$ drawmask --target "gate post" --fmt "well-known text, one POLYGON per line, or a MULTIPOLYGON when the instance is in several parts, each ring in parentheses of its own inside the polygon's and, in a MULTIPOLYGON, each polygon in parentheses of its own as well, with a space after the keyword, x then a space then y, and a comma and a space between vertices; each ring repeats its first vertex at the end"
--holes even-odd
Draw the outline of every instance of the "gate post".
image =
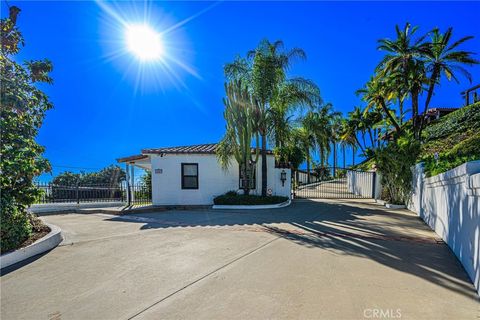
POLYGON ((372 178, 372 198, 375 199, 376 199, 376 173, 374 170, 372 178))

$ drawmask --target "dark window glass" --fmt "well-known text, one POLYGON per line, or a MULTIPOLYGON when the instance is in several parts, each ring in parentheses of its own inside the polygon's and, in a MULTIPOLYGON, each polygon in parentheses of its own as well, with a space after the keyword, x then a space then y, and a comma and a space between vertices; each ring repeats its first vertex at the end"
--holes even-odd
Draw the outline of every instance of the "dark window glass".
POLYGON ((182 163, 181 165, 182 177, 182 189, 198 189, 198 164, 196 163, 182 163))

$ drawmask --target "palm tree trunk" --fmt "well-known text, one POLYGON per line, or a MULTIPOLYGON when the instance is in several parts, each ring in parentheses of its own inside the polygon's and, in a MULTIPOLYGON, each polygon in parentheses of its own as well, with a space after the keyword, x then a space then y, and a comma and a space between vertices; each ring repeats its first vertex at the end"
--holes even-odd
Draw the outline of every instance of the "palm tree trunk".
POLYGON ((433 70, 432 74, 429 81, 430 82, 426 100, 424 110, 423 115, 425 115, 428 109, 431 99, 433 95, 435 83, 437 78, 437 70, 433 70))
POLYGON ((355 158, 356 150, 355 146, 352 146, 352 166, 355 166, 355 158))
POLYGON ((427 111, 433 94, 436 80, 437 80, 438 74, 437 70, 434 70, 430 78, 430 82, 426 100, 424 110, 422 114, 422 116, 419 131, 419 137, 421 137, 422 130, 424 125, 425 117, 427 111))
POLYGON ((309 151, 308 147, 306 151, 307 157, 306 155, 307 169, 307 184, 311 183, 310 182, 310 160, 309 151))
POLYGON ((336 144, 334 141, 333 146, 333 174, 334 178, 336 175, 336 169, 337 161, 336 157, 337 159, 336 150, 336 144))
POLYGON ((401 128, 393 117, 390 112, 386 106, 385 101, 382 101, 381 104, 381 106, 383 110, 392 124, 395 128, 398 134, 399 133, 401 132, 401 128))
POLYGON ((262 159, 262 196, 266 196, 267 194, 267 153, 266 155, 267 143, 266 134, 262 134, 261 137, 261 143, 262 147, 261 151, 262 159))
POLYGON ((363 149, 365 150, 367 146, 366 146, 365 131, 362 131, 362 137, 363 145, 363 149))
POLYGON ((413 89, 411 94, 412 100, 412 108, 413 120, 414 138, 419 139, 419 125, 418 104, 419 94, 417 90, 418 89, 413 89))
POLYGON ((370 128, 369 127, 368 131, 371 144, 372 148, 374 148, 375 147, 373 138, 372 129, 370 128))
POLYGON ((346 148, 344 144, 342 145, 343 157, 343 169, 347 168, 346 167, 346 148))
POLYGON ((400 125, 403 125, 403 100, 399 99, 399 103, 400 119, 400 125))
POLYGON ((355 139, 357 144, 360 148, 363 154, 365 151, 360 143, 360 142, 357 136, 355 134, 355 139))

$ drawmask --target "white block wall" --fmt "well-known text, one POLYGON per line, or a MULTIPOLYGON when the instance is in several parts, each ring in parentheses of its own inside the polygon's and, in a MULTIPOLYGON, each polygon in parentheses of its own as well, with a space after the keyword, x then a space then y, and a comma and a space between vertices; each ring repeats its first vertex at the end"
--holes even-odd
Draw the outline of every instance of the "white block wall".
MULTIPOLYGON (((237 162, 233 159, 228 170, 224 172, 217 160, 216 155, 212 154, 165 154, 163 157, 159 155, 151 155, 152 173, 152 201, 153 205, 208 205, 213 204, 213 198, 226 192, 232 190, 238 191, 239 187, 239 171, 237 162), (181 189, 181 163, 198 163, 199 185, 199 189, 181 189), (162 173, 157 173, 156 169, 160 169, 162 173)), ((268 183, 267 187, 271 189, 274 195, 290 196, 291 185, 290 170, 274 168, 275 161, 273 155, 267 155, 267 165, 268 183), (283 188, 280 179, 281 170, 285 170, 287 174, 287 179, 283 188)), ((258 160, 256 171, 256 189, 249 191, 253 194, 261 194, 261 159, 258 160)))
POLYGON ((430 178, 425 178, 422 165, 420 164, 412 168, 413 174, 413 193, 408 205, 409 209, 417 213, 448 245, 460 261, 480 295, 480 161, 472 161, 446 172, 430 178))

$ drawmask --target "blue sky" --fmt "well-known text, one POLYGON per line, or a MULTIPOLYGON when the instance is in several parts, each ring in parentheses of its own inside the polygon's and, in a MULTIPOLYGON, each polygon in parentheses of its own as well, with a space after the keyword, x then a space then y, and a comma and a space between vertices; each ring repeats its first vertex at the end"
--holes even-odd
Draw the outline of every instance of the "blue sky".
MULTIPOLYGON (((361 102, 354 92, 368 80, 382 55, 376 48, 376 41, 380 38, 394 36, 394 26, 408 21, 421 27, 420 32, 426 32, 434 27, 454 27, 454 38, 472 34, 476 38, 464 45, 464 49, 480 53, 480 29, 477 22, 480 2, 224 2, 214 5, 210 2, 109 2, 102 6, 94 2, 78 1, 65 2, 53 1, 9 1, 9 5, 17 5, 22 10, 18 23, 27 43, 18 59, 50 59, 54 65, 54 86, 43 86, 56 107, 48 113, 37 140, 46 147, 46 156, 54 166, 54 174, 65 170, 78 171, 81 167, 87 172, 116 162, 115 158, 136 154, 143 148, 217 142, 224 133, 222 98, 224 94, 223 64, 253 48, 263 38, 283 40, 287 48, 300 47, 307 51, 308 61, 297 63, 291 71, 291 76, 302 76, 314 80, 319 86, 324 100, 333 104, 338 111, 347 112, 361 102), (166 53, 171 57, 163 67, 156 65, 143 65, 143 77, 138 78, 138 71, 142 66, 137 59, 125 51, 124 28, 121 23, 138 23, 144 20, 161 32, 181 23, 163 36, 166 53)), ((471 85, 463 79, 460 85, 443 81, 432 102, 432 106, 458 106, 462 104, 460 92, 471 85)), ((480 66, 470 69, 476 84, 480 81, 480 66)), ((6 13, 6 4, 2 2, 2 18, 6 13)))

